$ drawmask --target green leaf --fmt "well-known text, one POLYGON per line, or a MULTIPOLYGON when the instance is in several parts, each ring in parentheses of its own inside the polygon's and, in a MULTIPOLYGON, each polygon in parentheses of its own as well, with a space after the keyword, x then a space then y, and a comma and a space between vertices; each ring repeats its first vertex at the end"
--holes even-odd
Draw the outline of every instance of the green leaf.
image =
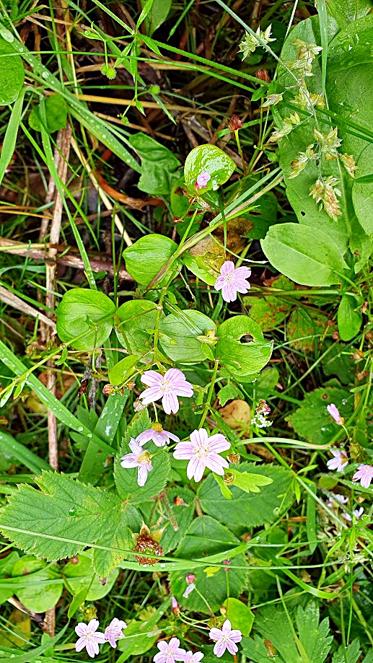
POLYGON ((68 562, 63 568, 63 576, 67 590, 75 597, 84 596, 82 603, 85 601, 95 601, 99 600, 108 594, 111 590, 118 576, 118 569, 112 570, 106 574, 102 574, 97 573, 93 563, 93 556, 92 551, 88 550, 78 556, 78 558, 68 562), (105 582, 101 581, 105 575, 105 582))
POLYGON ((243 636, 248 636, 251 630, 254 620, 254 614, 246 604, 235 598, 227 598, 223 605, 226 610, 226 617, 231 623, 233 629, 239 629, 243 636))
POLYGON ((360 658, 361 653, 359 640, 355 639, 347 646, 341 645, 335 653, 334 652, 332 663, 356 663, 360 658))
POLYGON ((356 215, 360 224, 367 235, 373 234, 373 145, 369 144, 362 151, 357 164, 357 178, 353 184, 352 191, 352 199, 356 215))
POLYGON ((162 501, 162 505, 164 509, 164 518, 159 525, 162 530, 162 537, 160 542, 165 554, 177 547, 193 519, 195 507, 195 495, 191 490, 181 487, 168 489, 164 499, 167 500, 166 504, 162 501))
POLYGON ((151 234, 143 237, 138 240, 133 245, 126 248, 123 253, 128 273, 140 284, 145 286, 149 285, 154 278, 158 273, 167 263, 178 247, 173 240, 163 235, 155 234, 151 234))
POLYGON ((244 638, 241 642, 242 651, 255 663, 300 663, 306 662, 323 663, 329 653, 333 636, 329 635, 328 619, 323 620, 319 625, 319 608, 316 602, 310 601, 304 609, 299 605, 296 613, 295 624, 293 624, 290 616, 281 605, 262 608, 256 614, 255 627, 261 636, 256 635, 254 639, 244 638), (298 629, 295 634, 295 625, 298 629))
POLYGON ((262 249, 270 263, 279 271, 292 280, 302 285, 317 286, 326 286, 341 283, 343 279, 342 275, 347 266, 342 255, 332 240, 325 234, 318 229, 316 237, 315 230, 308 226, 292 223, 273 225, 269 230, 265 239, 261 241, 262 249))
POLYGON ((215 191, 229 179, 236 167, 235 164, 229 156, 219 148, 214 145, 208 144, 204 144, 194 148, 187 156, 184 167, 184 174, 186 187, 191 195, 200 195, 210 191, 215 191), (205 187, 201 190, 196 189, 197 176, 206 171, 211 176, 205 187))
POLYGON ((221 361, 223 369, 229 374, 241 381, 246 381, 255 377, 259 372, 268 362, 271 356, 273 344, 265 340, 259 325, 257 324, 247 316, 235 316, 227 320, 220 325, 217 330, 218 342, 215 349, 216 358, 221 361), (243 337, 250 337, 248 343, 243 337))
POLYGON ((355 297, 351 295, 344 294, 341 299, 338 309, 337 317, 338 323, 338 329, 339 335, 342 341, 349 341, 357 335, 361 327, 362 321, 362 316, 359 304, 355 297))
POLYGON ((61 341, 68 343, 75 349, 83 351, 90 351, 102 345, 109 338, 113 325, 113 316, 115 312, 115 305, 104 293, 86 289, 76 288, 66 292, 57 308, 57 332, 61 341))
POLYGON ((129 623, 125 631, 125 637, 118 642, 118 648, 122 653, 118 659, 118 663, 122 663, 132 656, 139 656, 150 650, 158 639, 161 633, 161 629, 157 628, 157 624, 164 611, 162 607, 157 610, 147 620, 134 620, 129 623))
POLYGON ((339 428, 327 411, 327 406, 332 403, 336 405, 340 412, 341 416, 347 419, 352 413, 352 409, 353 403, 351 394, 346 390, 334 387, 326 387, 314 390, 306 395, 300 407, 294 410, 286 419, 291 427, 300 437, 305 439, 312 444, 327 444, 335 434, 339 428))
POLYGON ((320 345, 325 337, 332 335, 335 329, 330 323, 330 319, 318 309, 304 306, 298 305, 292 312, 286 323, 286 330, 287 338, 290 343, 291 347, 306 353, 315 351, 320 345))
POLYGON ((17 100, 23 86, 24 78, 24 69, 21 57, 17 55, 11 43, 0 37, 0 56, 1 60, 0 75, 0 105, 8 105, 17 100))
POLYGON ((44 470, 50 469, 48 463, 34 453, 23 444, 19 442, 7 432, 0 430, 0 440, 1 454, 5 455, 6 457, 23 465, 36 474, 44 470))
POLYGON ((258 474, 272 480, 271 484, 262 487, 260 493, 249 494, 237 487, 231 485, 232 499, 227 501, 222 495, 212 475, 209 475, 199 488, 198 495, 203 511, 230 527, 235 532, 242 533, 253 527, 273 522, 290 506, 294 498, 292 484, 292 473, 284 468, 267 465, 262 466, 249 463, 241 463, 239 471, 258 474))
MULTIPOLYGON (((167 18, 172 6, 172 0, 153 0, 150 13, 147 18, 148 18, 150 32, 148 33, 152 34, 162 25, 167 18)), ((141 1, 144 2, 144 0, 141 1)))
MULTIPOLYGON (((137 186, 140 190, 152 195, 163 196, 168 196, 170 193, 173 175, 180 165, 179 161, 175 156, 173 152, 146 134, 144 133, 138 133, 129 137, 129 142, 141 158, 142 172, 137 186)), ((161 0, 163 6, 168 3, 161 0)))
MULTIPOLYGON (((342 29, 348 26, 349 24, 357 19, 366 15, 371 11, 371 0, 327 0, 327 5, 329 13, 336 19, 340 28, 342 29)), ((344 662, 349 663, 349 661, 344 662)))
POLYGON ((261 488, 261 487, 269 485, 274 482, 271 478, 258 474, 253 473, 243 472, 230 468, 229 474, 233 475, 233 479, 231 485, 235 486, 241 490, 247 493, 259 493, 261 488))
POLYGON ((159 313, 156 303, 146 300, 132 300, 126 302, 119 307, 117 311, 115 326, 115 330, 119 340, 125 349, 129 352, 142 354, 152 347, 154 331, 159 313))
POLYGON ((209 609, 199 593, 204 597, 213 611, 216 611, 227 597, 229 591, 229 596, 238 597, 242 592, 246 578, 245 559, 243 555, 235 556, 232 564, 243 568, 229 568, 229 550, 237 545, 239 541, 228 529, 209 516, 203 516, 195 519, 189 527, 174 556, 186 559, 199 559, 226 551, 226 566, 222 568, 218 566, 203 568, 193 568, 193 573, 196 577, 195 584, 199 592, 194 591, 186 598, 182 596, 187 586, 185 578, 185 572, 174 572, 170 574, 172 592, 180 604, 193 611, 209 613, 209 609))
POLYGON ((12 577, 20 576, 22 583, 22 588, 18 589, 15 587, 14 593, 24 606, 32 612, 41 613, 51 609, 56 605, 61 596, 63 588, 63 580, 58 578, 58 568, 49 566, 47 568, 44 563, 32 556, 23 556, 14 565, 12 571, 12 577))
POLYGON ((144 486, 140 487, 137 482, 137 468, 123 468, 120 463, 121 459, 125 454, 130 453, 129 444, 131 438, 135 438, 142 432, 150 427, 151 423, 147 410, 143 410, 134 416, 125 434, 123 442, 115 460, 114 475, 117 491, 121 499, 126 500, 133 504, 140 504, 145 501, 150 499, 162 491, 166 483, 170 473, 170 462, 168 452, 151 444, 147 444, 146 451, 150 452, 152 456, 153 469, 149 472, 147 480, 144 486))
POLYGON ((122 384, 132 375, 136 372, 136 365, 139 359, 139 355, 129 355, 118 362, 108 371, 108 375, 110 383, 114 386, 118 386, 122 384))
POLYGON ((75 555, 87 545, 99 542, 106 535, 107 523, 115 512, 123 510, 123 505, 117 497, 98 488, 84 484, 68 477, 52 472, 45 472, 34 479, 41 490, 37 490, 29 485, 23 485, 10 497, 9 502, 0 515, 0 529, 5 536, 10 539, 21 549, 49 561, 54 561, 75 555))
POLYGON ((197 363, 213 357, 211 348, 211 344, 215 336, 215 324, 210 318, 196 310, 180 310, 178 313, 169 315, 162 320, 159 326, 160 334, 160 344, 163 351, 169 358, 176 362, 187 363, 197 363))
MULTIPOLYGON (((2 143, 0 155, 0 183, 1 183, 13 156, 16 143, 19 126, 21 121, 25 89, 24 91, 20 93, 14 104, 2 143)), ((0 58, 1 56, 1 49, 0 51, 0 58)))
POLYGON ((219 403, 222 407, 229 401, 241 396, 241 393, 238 387, 233 383, 229 383, 220 389, 217 395, 218 397, 219 403))
POLYGON ((51 134, 65 127, 67 120, 67 106, 63 97, 57 94, 53 94, 42 100, 43 108, 41 111, 40 104, 34 107, 31 112, 29 118, 29 126, 36 131, 41 131, 41 127, 44 125, 43 118, 43 113, 45 114, 46 120, 46 129, 49 134, 51 134))
POLYGON ((219 274, 220 269, 225 260, 225 250, 223 245, 210 235, 200 241, 188 251, 183 254, 183 261, 186 267, 196 276, 209 285, 214 285, 219 274))

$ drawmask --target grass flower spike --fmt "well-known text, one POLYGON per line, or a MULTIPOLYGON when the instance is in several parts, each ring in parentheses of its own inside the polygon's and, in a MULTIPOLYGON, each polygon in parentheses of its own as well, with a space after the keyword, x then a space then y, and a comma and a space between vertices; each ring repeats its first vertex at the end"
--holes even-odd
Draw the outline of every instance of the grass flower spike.
POLYGON ((183 372, 179 369, 171 368, 163 375, 153 370, 145 371, 141 378, 142 383, 150 387, 140 394, 143 405, 147 405, 162 399, 162 406, 166 414, 177 413, 179 409, 178 397, 191 397, 193 394, 193 386, 187 381, 183 372))
POLYGON ((75 649, 77 653, 85 649, 90 657, 93 658, 99 654, 99 644, 103 644, 106 640, 105 635, 97 630, 99 626, 99 621, 96 619, 91 619, 88 624, 81 622, 75 627, 75 631, 79 638, 75 644, 75 649))
POLYGON ((232 302, 237 300, 237 293, 246 294, 250 288, 250 285, 247 279, 251 276, 251 270, 245 266, 241 267, 235 268, 233 261, 226 261, 222 266, 220 270, 220 274, 215 283, 215 288, 222 291, 222 296, 225 302, 232 302))
POLYGON ((124 468, 138 468, 138 485, 141 487, 145 485, 149 473, 153 468, 149 452, 145 451, 139 443, 135 439, 131 439, 129 445, 131 453, 124 455, 121 459, 121 466, 124 468))
POLYGON ((242 638, 242 634, 240 630, 231 628, 231 621, 226 620, 221 629, 216 628, 212 628, 209 633, 209 638, 216 642, 213 650, 215 655, 218 657, 222 657, 226 650, 233 655, 237 654, 238 648, 236 643, 240 642, 242 638))
POLYGON ((220 476, 224 475, 224 469, 229 467, 229 462, 218 454, 230 448, 230 444, 222 434, 216 434, 209 437, 207 431, 202 428, 191 433, 189 442, 182 442, 178 443, 173 454, 176 459, 181 460, 189 460, 187 468, 187 475, 189 479, 193 478, 197 482, 201 480, 205 469, 208 468, 220 476))

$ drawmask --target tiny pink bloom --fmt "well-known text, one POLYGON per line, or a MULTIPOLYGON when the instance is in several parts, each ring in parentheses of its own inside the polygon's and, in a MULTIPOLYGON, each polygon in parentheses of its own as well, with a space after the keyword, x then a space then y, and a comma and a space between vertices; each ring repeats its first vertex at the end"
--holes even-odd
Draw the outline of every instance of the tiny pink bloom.
POLYGON ((207 431, 202 428, 191 433, 189 442, 181 442, 177 444, 173 455, 176 459, 183 460, 189 460, 187 468, 187 475, 189 479, 193 478, 197 482, 201 480, 205 469, 208 468, 217 474, 224 475, 224 468, 228 468, 229 464, 227 460, 219 456, 219 453, 230 448, 230 444, 222 434, 216 434, 209 437, 207 431))
POLYGON ((203 653, 198 651, 198 652, 193 653, 192 651, 188 651, 184 656, 183 661, 185 663, 200 663, 200 662, 204 656, 204 654, 203 653))
POLYGON ((179 605, 177 600, 173 595, 171 598, 171 607, 172 611, 178 611, 179 609, 179 605))
POLYGON ((237 298, 237 293, 246 294, 250 287, 250 285, 247 279, 251 276, 251 270, 245 266, 235 268, 233 261, 225 261, 220 270, 220 274, 215 283, 216 290, 222 290, 222 296, 225 302, 234 302, 237 298))
MULTIPOLYGON (((356 520, 359 520, 363 514, 364 512, 363 506, 358 509, 355 509, 353 512, 353 516, 354 516, 356 520)), ((352 520, 351 516, 347 513, 346 512, 342 514, 342 517, 349 522, 353 521, 352 520)))
POLYGON ((339 426, 344 424, 344 420, 341 416, 338 409, 335 405, 336 404, 330 404, 327 406, 327 410, 329 414, 339 426))
POLYGON ((196 586, 195 585, 194 583, 189 583, 191 584, 188 584, 183 594, 183 598, 188 598, 190 594, 194 591, 196 586))
POLYGON ((327 466, 329 470, 335 470, 340 473, 348 464, 348 457, 346 453, 342 450, 335 449, 331 449, 331 451, 333 458, 328 461, 327 466))
POLYGON ((348 503, 348 498, 345 496, 341 494, 333 494, 332 496, 333 500, 334 500, 340 504, 343 505, 348 503))
POLYGON ((171 440, 175 442, 179 442, 179 438, 175 435, 163 429, 161 424, 155 422, 150 429, 145 430, 141 434, 137 436, 136 440, 140 445, 144 445, 149 441, 153 441, 156 446, 162 447, 169 443, 171 440))
POLYGON ((240 630, 232 630, 230 621, 226 620, 223 625, 222 629, 212 628, 209 633, 209 638, 216 642, 213 651, 217 657, 221 657, 227 649, 231 655, 235 655, 238 650, 237 643, 241 641, 242 637, 242 634, 240 630))
POLYGON ((187 381, 183 372, 179 369, 171 368, 163 375, 153 370, 145 371, 140 380, 149 387, 139 395, 144 405, 147 405, 158 400, 162 399, 162 406, 166 414, 177 413, 179 408, 178 396, 191 397, 193 394, 193 386, 187 381))
POLYGON ((188 574, 185 578, 187 584, 191 584, 195 582, 196 578, 197 577, 193 574, 188 574))
POLYGON ((186 652, 184 649, 180 648, 180 640, 174 637, 168 642, 162 640, 156 644, 160 651, 155 655, 153 659, 154 663, 175 663, 175 661, 182 661, 186 652))
POLYGON ((359 481, 362 487, 369 488, 371 482, 373 478, 373 466, 366 464, 360 464, 357 470, 353 476, 351 480, 355 482, 359 481))
POLYGON ((123 621, 118 619, 119 618, 114 618, 106 628, 104 633, 105 639, 113 648, 117 648, 117 641, 123 638, 124 634, 122 633, 123 629, 127 628, 127 624, 123 621))
POLYGON ((134 439, 131 439, 129 445, 132 453, 124 455, 121 459, 121 466, 124 468, 138 468, 138 477, 137 482, 140 487, 144 486, 146 482, 149 473, 153 467, 151 460, 151 454, 143 449, 141 445, 134 439))
POLYGON ((76 652, 80 652, 85 648, 89 656, 92 658, 99 654, 99 644, 103 644, 105 641, 105 637, 103 633, 96 631, 99 626, 99 622, 97 619, 93 619, 87 624, 81 622, 75 627, 75 631, 79 638, 75 644, 76 652))
POLYGON ((198 176, 195 185, 196 189, 198 190, 206 187, 211 178, 211 175, 206 171, 202 171, 198 176))

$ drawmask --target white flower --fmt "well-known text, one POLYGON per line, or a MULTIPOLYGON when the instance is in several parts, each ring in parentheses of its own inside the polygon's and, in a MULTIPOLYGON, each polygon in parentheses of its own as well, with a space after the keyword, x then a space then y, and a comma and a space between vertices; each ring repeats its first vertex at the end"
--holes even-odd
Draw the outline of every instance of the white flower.
POLYGON ((348 457, 346 453, 342 450, 335 449, 331 449, 332 456, 334 457, 327 462, 327 466, 329 470, 335 470, 340 473, 348 464, 348 457))
POLYGON ((138 468, 138 477, 137 482, 140 487, 144 486, 146 482, 149 473, 153 467, 151 460, 151 454, 143 449, 143 448, 135 439, 131 439, 129 445, 132 453, 124 455, 121 460, 121 466, 124 468, 138 468))
POLYGON ((113 648, 117 648, 117 641, 123 638, 125 636, 122 632, 127 626, 126 622, 122 621, 117 618, 113 618, 113 619, 110 623, 105 629, 104 635, 106 640, 113 648))
POLYGON ((99 622, 97 619, 93 619, 87 624, 81 622, 75 627, 75 631, 79 638, 75 644, 75 648, 78 653, 85 648, 89 656, 92 658, 99 654, 99 644, 105 643, 105 637, 102 632, 98 632, 99 622))
POLYGON ((217 474, 224 475, 224 469, 229 467, 229 462, 218 454, 230 448, 230 444, 222 434, 216 434, 209 437, 205 428, 191 432, 190 441, 177 443, 173 456, 177 459, 182 460, 189 460, 187 468, 187 475, 189 479, 194 478, 195 482, 201 481, 205 468, 208 468, 217 474))
POLYGON ((221 657, 225 652, 227 648, 230 654, 235 655, 238 650, 237 643, 241 641, 242 637, 241 631, 236 629, 232 630, 230 621, 226 620, 223 625, 222 629, 212 628, 209 633, 209 638, 216 642, 213 649, 214 653, 217 657, 221 657))

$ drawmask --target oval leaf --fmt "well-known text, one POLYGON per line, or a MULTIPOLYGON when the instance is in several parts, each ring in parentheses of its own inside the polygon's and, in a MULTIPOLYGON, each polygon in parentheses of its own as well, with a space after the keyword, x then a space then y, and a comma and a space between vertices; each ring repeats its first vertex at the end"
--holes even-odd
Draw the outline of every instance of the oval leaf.
POLYGON ((0 37, 0 56, 1 60, 0 75, 0 105, 5 105, 10 104, 16 100, 22 88, 24 80, 24 69, 21 57, 15 53, 10 43, 0 37))
POLYGON ((176 243, 171 239, 159 234, 151 234, 141 238, 131 246, 125 249, 123 253, 128 273, 140 284, 146 286, 150 283, 175 252, 177 248, 176 243))
POLYGON ((280 272, 299 284, 313 286, 326 286, 341 283, 343 279, 342 274, 347 267, 342 255, 333 242, 327 235, 318 230, 317 233, 310 227, 294 223, 286 223, 270 227, 265 239, 261 241, 262 249, 270 263, 280 272))
POLYGON ((216 190, 230 178, 235 168, 235 164, 229 156, 219 148, 214 145, 209 144, 205 144, 196 147, 190 152, 185 161, 184 170, 185 183, 188 190, 192 195, 204 193, 216 190), (196 187, 198 176, 206 172, 210 177, 205 187, 201 188, 196 187))
POLYGON ((113 325, 113 317, 115 310, 115 305, 104 293, 80 288, 76 288, 65 293, 56 311, 57 319, 57 332, 61 341, 69 343, 73 348, 83 351, 90 351, 102 345, 110 335, 113 325))

